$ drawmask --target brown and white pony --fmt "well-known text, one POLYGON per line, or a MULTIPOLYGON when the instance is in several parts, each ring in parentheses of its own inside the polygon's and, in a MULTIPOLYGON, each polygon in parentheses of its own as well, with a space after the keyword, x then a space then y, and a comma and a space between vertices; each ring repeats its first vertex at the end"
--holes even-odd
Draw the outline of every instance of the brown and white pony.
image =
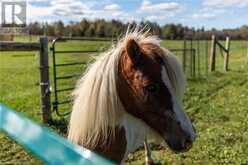
POLYGON ((142 145, 146 138, 151 136, 157 139, 157 143, 166 142, 170 149, 176 152, 188 151, 195 139, 195 132, 189 119, 183 111, 181 100, 184 91, 186 80, 181 66, 175 56, 167 50, 160 46, 159 40, 156 36, 148 35, 148 32, 140 31, 136 28, 135 30, 127 32, 125 36, 113 47, 107 52, 103 53, 97 61, 91 65, 78 82, 74 93, 74 103, 69 125, 68 139, 75 143, 83 146, 117 162, 123 164, 127 158, 129 153, 133 152, 142 145))

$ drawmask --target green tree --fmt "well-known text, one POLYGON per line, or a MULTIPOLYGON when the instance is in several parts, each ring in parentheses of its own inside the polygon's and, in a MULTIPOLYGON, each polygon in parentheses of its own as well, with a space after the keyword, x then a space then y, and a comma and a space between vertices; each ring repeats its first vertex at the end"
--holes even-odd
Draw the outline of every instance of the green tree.
POLYGON ((64 34, 65 29, 64 24, 62 21, 57 21, 59 22, 55 22, 55 30, 54 28, 55 32, 55 35, 59 37, 63 36, 64 34))

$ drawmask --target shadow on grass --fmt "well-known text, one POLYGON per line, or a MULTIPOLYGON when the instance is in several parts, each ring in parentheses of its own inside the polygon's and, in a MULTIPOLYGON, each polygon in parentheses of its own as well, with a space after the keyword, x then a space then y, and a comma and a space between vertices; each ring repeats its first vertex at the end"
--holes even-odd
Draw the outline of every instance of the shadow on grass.
POLYGON ((50 121, 49 126, 51 128, 60 134, 63 134, 61 135, 65 136, 67 135, 67 131, 68 127, 67 128, 68 124, 68 121, 66 119, 62 118, 58 119, 54 119, 51 123, 50 121))

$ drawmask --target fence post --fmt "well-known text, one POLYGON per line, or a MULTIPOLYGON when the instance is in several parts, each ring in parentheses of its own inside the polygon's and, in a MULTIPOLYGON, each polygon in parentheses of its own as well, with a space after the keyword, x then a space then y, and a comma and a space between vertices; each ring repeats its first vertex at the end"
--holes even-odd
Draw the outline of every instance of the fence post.
POLYGON ((183 63, 183 69, 186 75, 186 50, 187 48, 186 43, 186 39, 184 39, 183 44, 183 59, 182 57, 183 63))
POLYGON ((208 60, 209 58, 208 57, 209 53, 208 48, 209 50, 208 41, 207 39, 205 42, 205 71, 207 76, 208 72, 208 65, 209 67, 208 60))
POLYGON ((225 48, 226 50, 224 56, 224 71, 228 71, 229 67, 228 69, 229 61, 229 55, 230 45, 230 41, 229 37, 226 37, 226 43, 225 48))
POLYGON ((216 59, 216 39, 214 35, 212 35, 211 51, 210 54, 211 52, 210 57, 210 67, 209 68, 210 72, 215 71, 216 59))
POLYGON ((50 99, 50 87, 49 72, 48 53, 48 38, 46 37, 41 37, 40 40, 40 47, 41 45, 40 52, 40 80, 41 98, 41 106, 43 121, 45 123, 50 123, 52 120, 51 112, 50 99))
POLYGON ((197 50, 193 49, 193 55, 192 58, 193 56, 192 61, 193 66, 192 64, 193 69, 193 73, 192 74, 195 79, 196 73, 196 51, 197 50))
POLYGON ((200 48, 200 42, 198 37, 197 42, 197 66, 198 72, 198 76, 200 76, 200 67, 201 65, 200 58, 201 60, 200 55, 201 55, 200 48))

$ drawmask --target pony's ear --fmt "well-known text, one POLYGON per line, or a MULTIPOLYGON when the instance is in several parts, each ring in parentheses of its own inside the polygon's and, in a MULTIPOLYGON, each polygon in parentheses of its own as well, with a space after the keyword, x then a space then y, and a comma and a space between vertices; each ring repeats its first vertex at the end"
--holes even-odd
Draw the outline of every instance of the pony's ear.
POLYGON ((131 39, 127 42, 126 47, 126 51, 128 55, 134 64, 137 64, 139 60, 141 57, 141 51, 139 46, 135 40, 133 39, 131 39))

